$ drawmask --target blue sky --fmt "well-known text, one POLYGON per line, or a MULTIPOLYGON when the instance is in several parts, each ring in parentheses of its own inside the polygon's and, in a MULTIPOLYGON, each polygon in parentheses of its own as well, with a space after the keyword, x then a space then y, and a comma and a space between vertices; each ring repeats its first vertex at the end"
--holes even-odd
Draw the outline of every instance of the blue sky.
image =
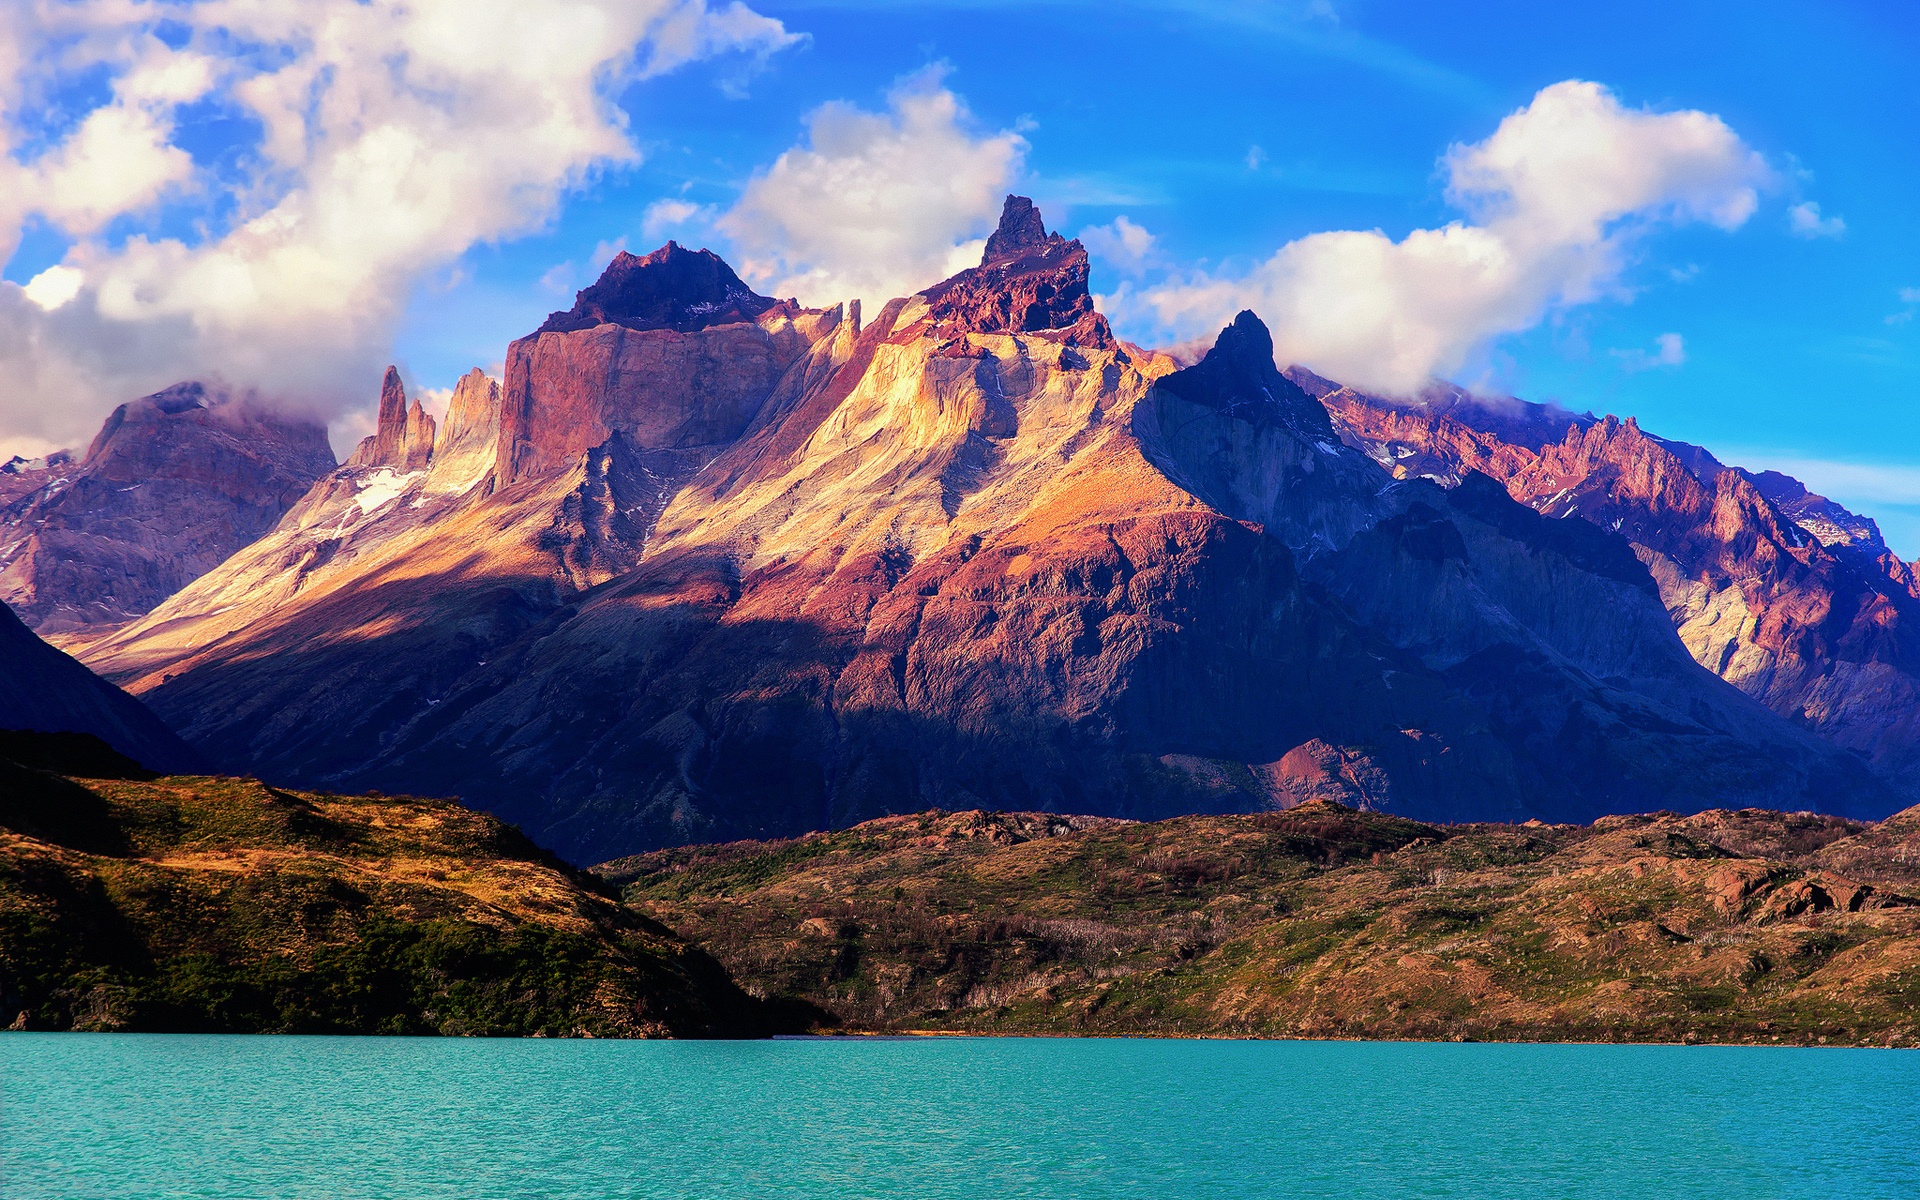
MULTIPOLYGON (((884 115, 902 78, 927 78, 966 106, 957 128, 983 145, 998 135, 1022 140, 1010 185, 1037 197, 1050 224, 1070 234, 1125 218, 1154 237, 1151 264, 1144 272, 1096 253, 1095 291, 1181 279, 1245 277, 1287 243, 1329 230, 1379 230, 1390 240, 1471 217, 1448 194, 1448 148, 1480 143, 1544 89, 1567 79, 1599 83, 1626 109, 1713 114, 1769 168, 1753 214, 1727 228, 1710 221, 1653 221, 1620 244, 1623 261, 1594 300, 1546 304, 1531 327, 1481 339, 1449 372, 1466 383, 1577 408, 1636 415, 1650 431, 1704 444, 1729 461, 1787 469, 1881 522, 1896 550, 1920 554, 1920 95, 1920 9, 1901 3, 1416 4, 1336 0, 1329 4, 762 3, 752 7, 782 31, 749 30, 733 51, 691 56, 667 70, 632 72, 610 92, 638 156, 602 156, 569 175, 535 219, 503 219, 450 252, 418 255, 381 282, 404 293, 390 317, 353 333, 353 345, 398 358, 416 386, 446 387, 470 365, 498 365, 509 341, 570 300, 613 246, 649 250, 648 209, 664 199, 701 210, 667 232, 745 261, 752 238, 724 217, 785 150, 809 144, 808 116, 832 101, 884 115)), ((4 277, 22 285, 90 239, 111 251, 128 236, 213 237, 233 202, 218 183, 78 236, 51 220, 29 218, 4 277)), ((179 109, 172 136, 212 178, 260 136, 259 126, 214 95, 179 109)), ((75 119, 107 92, 110 72, 63 82, 75 119)), ((1136 306, 1117 315, 1122 334, 1151 340, 1167 332, 1136 306)), ((48 114, 41 137, 58 138, 62 122, 48 114)))

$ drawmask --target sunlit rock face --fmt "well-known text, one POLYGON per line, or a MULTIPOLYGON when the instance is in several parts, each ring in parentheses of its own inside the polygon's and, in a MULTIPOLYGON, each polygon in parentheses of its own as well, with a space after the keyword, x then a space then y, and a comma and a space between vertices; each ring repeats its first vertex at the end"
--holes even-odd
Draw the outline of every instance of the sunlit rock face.
POLYGON ((0 469, 0 597, 29 625, 48 637, 75 638, 134 619, 266 532, 335 463, 321 423, 280 413, 248 398, 190 381, 116 408, 83 456, 57 455, 37 463, 16 461, 0 469))
POLYGON ((1728 468, 1703 449, 1647 435, 1630 419, 1580 417, 1518 402, 1443 396, 1410 402, 1370 396, 1295 372, 1317 387, 1345 437, 1401 477, 1429 476, 1451 484, 1466 471, 1481 471, 1499 481, 1515 499, 1545 514, 1580 518, 1625 537, 1649 570, 1679 636, 1697 661, 1793 722, 1865 757, 1907 795, 1914 795, 1920 749, 1920 609, 1911 568, 1887 549, 1875 525, 1781 474, 1728 468))
MULTIPOLYGON (((1190 369, 1116 341, 1091 303, 1083 249, 1047 231, 1030 203, 1012 197, 981 265, 864 317, 857 306, 814 311, 751 294, 717 258, 676 248, 619 260, 577 304, 510 348, 489 471, 468 492, 435 492, 431 481, 484 418, 449 415, 425 472, 351 466, 321 483, 273 534, 95 652, 93 662, 140 693, 221 762, 296 782, 463 795, 581 862, 666 843, 786 834, 926 807, 1040 809, 1132 816, 1277 808, 1338 790, 1378 809, 1438 817, 1575 818, 1609 811, 1747 804, 1890 812, 1893 800, 1857 760, 1822 743, 1695 665, 1668 619, 1655 582, 1624 539, 1585 523, 1544 518, 1483 478, 1452 489, 1395 475, 1342 440, 1325 407, 1276 370, 1266 327, 1244 313, 1190 369)), ((481 477, 470 448, 459 477, 481 477)))

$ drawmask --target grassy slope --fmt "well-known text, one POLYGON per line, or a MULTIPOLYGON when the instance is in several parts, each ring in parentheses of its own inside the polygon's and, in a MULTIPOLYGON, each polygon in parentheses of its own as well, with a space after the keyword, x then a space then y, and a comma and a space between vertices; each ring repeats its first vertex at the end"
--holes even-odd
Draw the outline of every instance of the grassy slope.
POLYGON ((759 1033, 768 1029, 768 1010, 741 993, 710 958, 611 898, 603 882, 571 871, 503 824, 445 801, 291 793, 248 780, 176 777, 147 781, 66 779, 0 760, 0 1027, 51 1029, 637 1036, 759 1033))
POLYGON ((791 841, 666 850, 601 866, 634 903, 708 947, 751 992, 815 1001, 850 1028, 1093 1033, 1238 1034, 1388 1038, 1761 1041, 1908 1044, 1920 1037, 1920 895, 1920 809, 1871 826, 1828 818, 1754 811, 1610 818, 1592 826, 1431 826, 1314 803, 1288 812, 1133 824, 1019 814, 920 814, 791 841))

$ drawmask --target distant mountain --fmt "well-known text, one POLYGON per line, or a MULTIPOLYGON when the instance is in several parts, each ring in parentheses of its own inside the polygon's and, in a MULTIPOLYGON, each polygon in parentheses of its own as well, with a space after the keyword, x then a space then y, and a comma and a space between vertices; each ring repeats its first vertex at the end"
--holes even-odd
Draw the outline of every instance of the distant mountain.
POLYGON ((1647 566, 1680 637, 1696 660, 1795 723, 1867 758, 1909 796, 1920 796, 1920 590, 1911 567, 1887 549, 1875 524, 1772 470, 1758 474, 1725 466, 1704 449, 1647 435, 1630 419, 1580 417, 1535 405, 1441 393, 1409 402, 1377 398, 1295 370, 1293 377, 1321 397, 1345 438, 1402 478, 1431 477, 1451 486, 1471 471, 1496 479, 1514 499, 1552 517, 1577 517, 1624 536, 1647 566))
POLYGON ((0 729, 91 734, 148 769, 164 772, 188 772, 205 768, 205 761, 140 702, 94 675, 82 664, 38 638, 4 605, 0 605, 0 729))
POLYGON ((566 313, 511 346, 498 395, 471 375, 422 467, 413 419, 391 379, 378 435, 259 542, 87 652, 225 766, 300 785, 448 793, 505 816, 578 862, 683 841, 791 834, 939 804, 1137 816, 1271 809, 1318 796, 1425 818, 1589 819, 1605 812, 1752 805, 1883 815, 1898 802, 1859 759, 1796 727, 1694 664, 1628 542, 1588 523, 1548 519, 1496 487, 1405 480, 1341 441, 1324 407, 1276 371, 1266 328, 1244 313, 1190 369, 1117 342, 1091 301, 1084 249, 1047 231, 1029 201, 1012 198, 980 264, 863 320, 858 305, 817 311, 750 293, 714 255, 673 247, 621 260, 566 313), (469 447, 452 475, 443 448, 469 447))
POLYGON ((187 382, 116 408, 82 458, 62 453, 34 463, 17 459, 0 467, 0 598, 41 634, 79 639, 137 617, 272 529, 284 513, 335 463, 320 422, 285 415, 197 382, 187 382))

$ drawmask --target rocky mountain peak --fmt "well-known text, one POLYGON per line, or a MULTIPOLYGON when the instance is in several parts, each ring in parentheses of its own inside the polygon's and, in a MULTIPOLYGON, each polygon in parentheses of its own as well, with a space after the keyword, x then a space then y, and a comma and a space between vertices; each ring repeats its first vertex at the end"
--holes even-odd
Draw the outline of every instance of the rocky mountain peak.
POLYGON ((45 634, 66 634, 119 624, 139 615, 269 530, 335 463, 323 425, 307 417, 282 413, 250 396, 235 396, 217 386, 187 381, 119 406, 110 414, 79 464, 63 453, 40 468, 6 472, 0 479, 0 597, 31 627, 45 634))
POLYGON ((752 321, 783 302, 752 292, 722 258, 707 250, 691 251, 672 241, 644 257, 620 251, 595 283, 578 292, 573 309, 552 313, 536 333, 569 332, 613 324, 636 330, 669 329, 685 333, 722 324, 752 321))
POLYGON ((395 366, 389 365, 383 379, 375 433, 362 441, 346 465, 351 468, 387 467, 403 471, 424 470, 431 457, 435 434, 435 422, 415 399, 410 409, 403 382, 395 366))
POLYGON ((1089 262, 1082 243, 1046 231, 1041 215, 1028 197, 1008 196, 1000 224, 988 242, 980 266, 963 271, 922 293, 929 306, 927 319, 936 331, 950 336, 965 333, 1023 333, 1051 335, 1068 344, 1110 349, 1116 345, 1104 318, 1095 310, 1088 284, 1089 262))
POLYGON ((1033 249, 1045 247, 1049 239, 1041 214, 1030 198, 1008 194, 997 229, 988 239, 981 262, 982 267, 1019 257, 1033 249))
POLYGON ((1274 363, 1271 333, 1255 313, 1244 309, 1218 336, 1215 343, 1199 363, 1161 378, 1157 386, 1185 400, 1253 420, 1276 420, 1317 440, 1334 440, 1334 432, 1326 409, 1293 381, 1282 374, 1274 363))
POLYGON ((206 409, 214 405, 204 384, 199 381, 183 381, 144 398, 144 403, 149 404, 163 414, 170 416, 197 409, 206 409))

